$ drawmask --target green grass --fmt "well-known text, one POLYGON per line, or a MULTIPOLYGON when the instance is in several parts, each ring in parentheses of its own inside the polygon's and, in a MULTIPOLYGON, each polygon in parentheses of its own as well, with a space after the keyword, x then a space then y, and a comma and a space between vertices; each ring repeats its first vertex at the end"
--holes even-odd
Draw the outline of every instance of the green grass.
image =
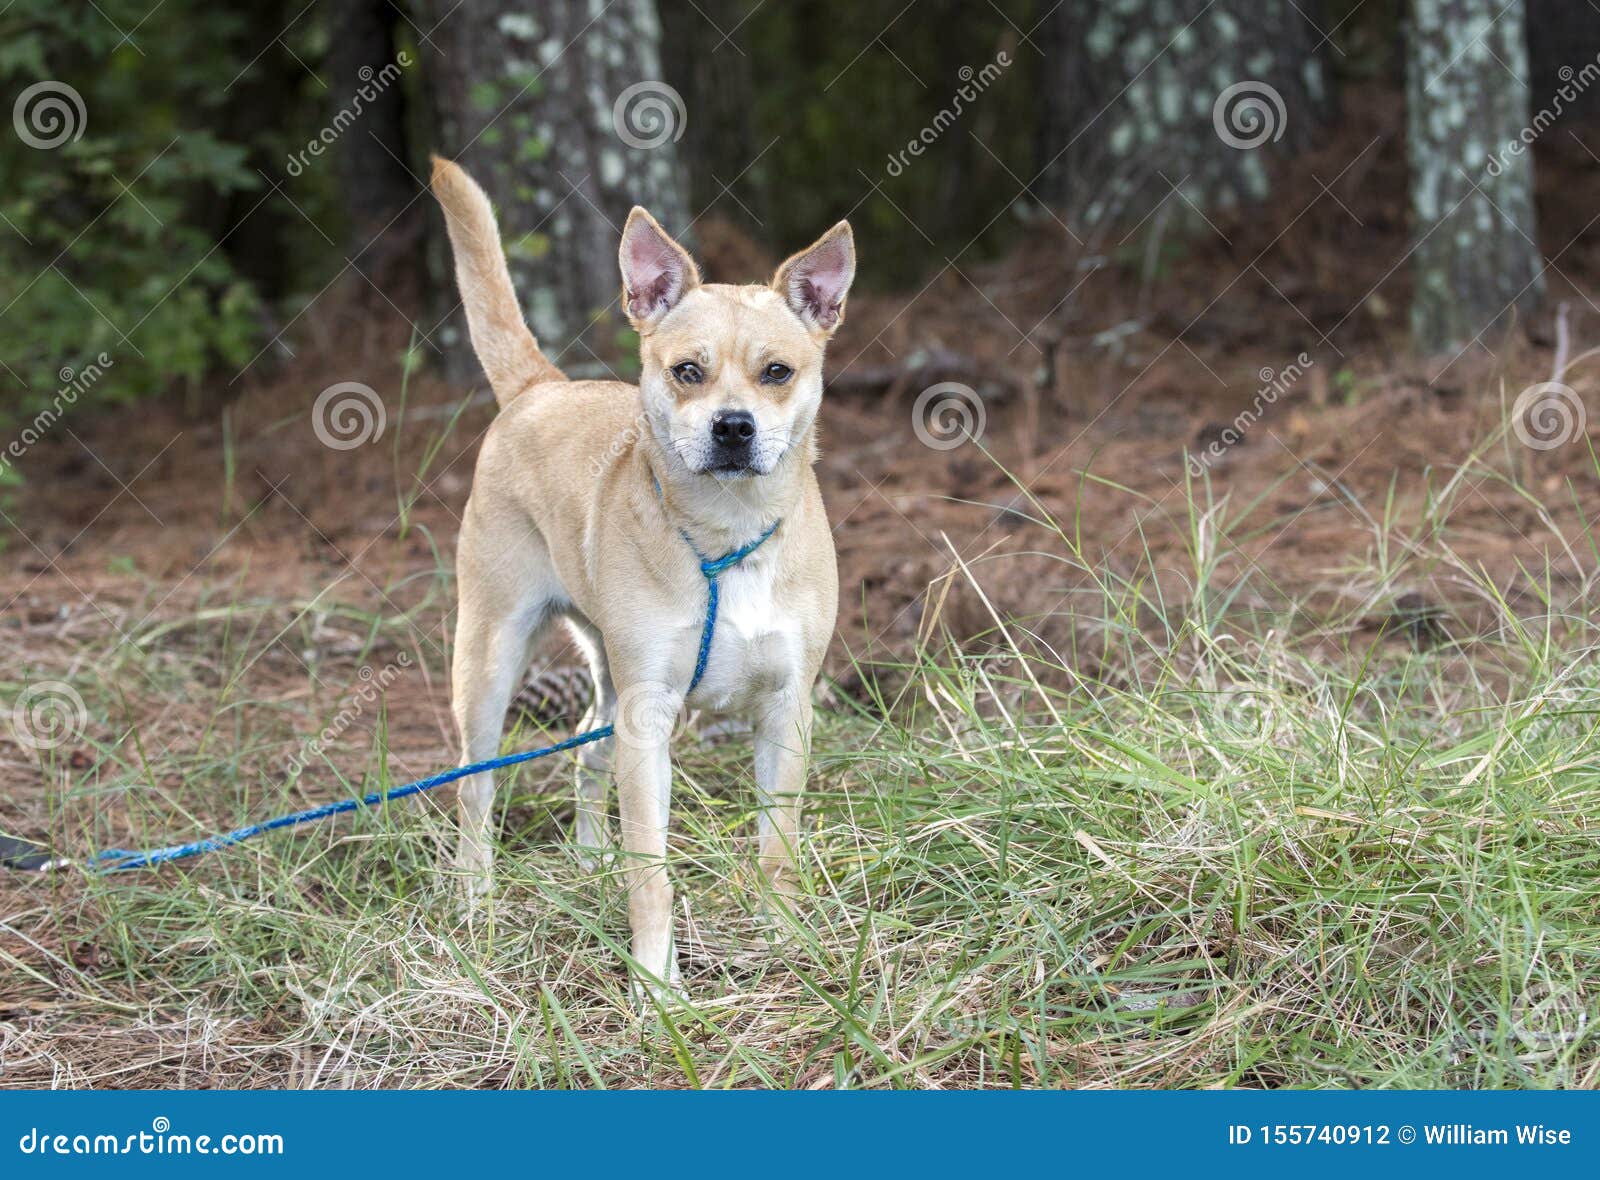
MULTIPOLYGON (((914 660, 860 670, 878 696, 832 697, 819 712, 803 899, 794 912, 768 912, 752 868, 753 793, 744 745, 680 742, 673 837, 685 1003, 641 1016, 627 1000, 625 900, 615 873, 584 873, 564 847, 568 772, 541 763, 504 787, 497 901, 488 919, 465 923, 439 864, 452 836, 443 800, 358 815, 156 873, 7 883, 0 895, 0 971, 28 1016, 5 1048, 0 1084, 420 1086, 1208 1086, 1579 1087, 1600 1082, 1600 672, 1591 538, 1562 537, 1519 605, 1453 550, 1449 516, 1461 483, 1443 480, 1414 522, 1376 511, 1372 549, 1336 572, 1349 606, 1279 590, 1256 564, 1232 561, 1242 545, 1292 521, 1247 526, 1244 509, 1194 488, 1186 564, 1151 557, 1118 577, 1084 557, 1071 529, 1039 517, 1033 549, 1058 565, 1065 599, 1050 618, 1008 614, 1003 559, 951 571, 949 591, 994 604, 990 631, 951 643, 934 593, 914 660), (1098 643, 1092 668, 1056 654, 1042 636, 1062 611, 1098 643), (1420 583, 1441 593, 1441 616, 1421 627, 1374 609, 1420 583)), ((282 631, 308 643, 312 622, 291 603, 216 602, 138 650, 108 640, 100 663, 73 676, 93 715, 130 731, 85 772, 48 757, 37 807, 65 845, 167 841, 410 777, 377 750, 419 673, 394 690, 369 747, 335 750, 292 791, 275 778, 286 752, 337 714, 345 694, 322 687, 305 700, 246 695, 247 673, 282 631), (160 750, 139 740, 150 713, 126 702, 165 694, 199 702, 200 720, 160 750)), ((411 615, 332 612, 359 643, 325 679, 355 687, 354 665, 379 666, 418 632, 411 615)), ((425 614, 447 591, 440 574, 416 581, 425 614)), ((417 651, 437 699, 439 653, 417 651)))

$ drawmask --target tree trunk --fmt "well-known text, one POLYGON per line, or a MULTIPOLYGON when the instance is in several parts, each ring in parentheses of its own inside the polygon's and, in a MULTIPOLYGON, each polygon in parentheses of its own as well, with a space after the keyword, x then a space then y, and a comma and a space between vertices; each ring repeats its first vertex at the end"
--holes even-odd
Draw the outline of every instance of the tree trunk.
POLYGON ((1262 200, 1270 194, 1269 159, 1305 149, 1330 113, 1329 89, 1321 62, 1321 5, 1311 0, 1294 5, 1265 0, 1144 0, 1139 3, 1109 3, 1104 0, 1063 0, 1036 34, 1045 53, 1040 141, 1041 193, 1085 226, 1141 222, 1164 202, 1175 201, 1173 187, 1202 210, 1262 200))
MULTIPOLYGON (((682 235, 688 223, 676 147, 687 116, 681 97, 661 80, 659 23, 653 0, 618 0, 611 4, 527 3, 523 0, 479 0, 456 8, 453 0, 434 0, 433 46, 423 46, 434 110, 435 149, 462 164, 494 200, 515 288, 542 349, 569 374, 632 377, 637 367, 636 347, 618 306, 617 254, 622 226, 633 204, 647 207, 673 235, 682 235)), ((454 291, 446 304, 457 308, 434 335, 452 375, 462 378, 477 372, 454 291)), ((435 235, 439 273, 450 274, 442 230, 435 235)))
MULTIPOLYGON (((294 98, 285 96, 283 79, 304 75, 281 36, 293 15, 287 0, 265 0, 240 12, 238 19, 214 51, 226 60, 250 63, 220 95, 220 108, 208 121, 222 142, 246 146, 245 169, 260 177, 281 177, 284 165, 268 130, 279 120, 287 121, 284 108, 294 109, 294 98)), ((198 212, 197 217, 239 274, 250 281, 267 300, 281 298, 294 290, 293 257, 283 244, 297 231, 298 215, 281 197, 262 200, 263 190, 235 189, 198 212)))
POLYGON ((750 0, 660 0, 664 77, 681 95, 690 113, 680 148, 695 211, 712 211, 748 228, 765 220, 758 180, 760 144, 756 144, 752 121, 754 49, 750 45, 750 0))
POLYGON ((1526 0, 1529 65, 1527 77, 1535 106, 1545 106, 1554 121, 1564 126, 1574 123, 1593 122, 1600 114, 1600 85, 1596 84, 1596 69, 1600 59, 1600 11, 1590 4, 1568 0, 1526 0))
MULTIPOLYGON (((386 297, 404 308, 419 295, 417 256, 426 209, 418 200, 407 136, 404 75, 415 62, 408 52, 403 62, 395 42, 396 10, 388 0, 340 0, 333 17, 327 65, 329 121, 355 111, 355 123, 341 136, 336 147, 340 191, 346 217, 345 253, 386 297)), ((361 284, 376 300, 380 296, 361 284)))
POLYGON ((1528 66, 1522 2, 1512 0, 1413 0, 1407 75, 1408 133, 1414 241, 1411 321, 1415 345, 1424 353, 1454 352, 1497 326, 1508 313, 1531 310, 1542 293, 1542 263, 1536 244, 1531 158, 1520 137, 1529 124, 1528 66))

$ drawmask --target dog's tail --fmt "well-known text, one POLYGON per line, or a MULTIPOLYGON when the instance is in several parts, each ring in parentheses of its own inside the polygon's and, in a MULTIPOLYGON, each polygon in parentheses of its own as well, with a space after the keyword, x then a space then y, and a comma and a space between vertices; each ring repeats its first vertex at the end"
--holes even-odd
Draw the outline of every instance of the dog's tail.
POLYGON ((484 191, 458 165, 434 155, 432 159, 432 190, 444 212, 454 257, 457 282, 467 317, 473 346, 500 406, 504 406, 533 384, 566 379, 564 374, 542 353, 522 314, 512 283, 491 205, 484 191))

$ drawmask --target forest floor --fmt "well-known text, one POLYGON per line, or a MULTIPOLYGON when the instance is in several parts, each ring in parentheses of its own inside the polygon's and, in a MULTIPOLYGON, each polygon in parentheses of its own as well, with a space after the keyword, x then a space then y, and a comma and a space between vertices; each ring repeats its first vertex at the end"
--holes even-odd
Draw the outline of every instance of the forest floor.
MULTIPOLYGON (((684 739, 674 832, 687 1003, 641 1019, 627 1002, 622 894, 612 873, 584 874, 560 842, 571 811, 568 767, 525 767, 501 793, 502 869, 493 922, 467 925, 434 868, 449 837, 448 798, 340 819, 154 873, 0 875, 0 1086, 745 1085, 1593 1085, 1600 1080, 1600 877, 1594 520, 1600 501, 1595 405, 1600 243, 1566 184, 1588 160, 1540 170, 1553 302, 1568 304, 1579 420, 1548 450, 1519 442, 1511 410, 1522 390, 1552 377, 1552 325, 1518 324, 1454 359, 1406 356, 1404 210, 1379 203, 1363 174, 1400 165, 1397 129, 1378 112, 1350 122, 1372 143, 1345 174, 1310 163, 1273 218, 1225 217, 1187 245, 1129 257, 1114 242, 1080 250, 1047 218, 1002 262, 948 266, 918 292, 858 295, 832 352, 819 472, 841 559, 841 619, 822 694, 802 906, 772 914, 749 883, 750 778, 741 740, 684 739), (967 365, 981 441, 941 436, 950 419, 917 402, 934 368, 967 365)), ((298 319, 220 414, 151 407, 67 419, 29 454, 0 590, 0 685, 9 701, 44 683, 68 689, 72 739, 47 749, 0 741, 0 832, 72 849, 163 844, 428 773, 456 759, 447 695, 453 540, 490 408, 403 362, 411 330, 391 307, 339 288, 298 319), (340 380, 380 390, 388 418, 377 440, 343 452, 316 443, 311 405, 340 380)), ((731 230, 706 234, 710 268, 745 269, 755 249, 731 230)), ((557 640, 537 664, 564 669, 576 656, 557 640)), ((524 719, 507 748, 536 739, 524 719)))

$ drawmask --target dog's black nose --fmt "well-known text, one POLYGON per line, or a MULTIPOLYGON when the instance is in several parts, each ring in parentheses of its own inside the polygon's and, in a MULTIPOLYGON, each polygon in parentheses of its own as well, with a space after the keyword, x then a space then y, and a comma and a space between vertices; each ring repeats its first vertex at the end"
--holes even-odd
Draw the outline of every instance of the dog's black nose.
POLYGON ((748 446, 756 432, 755 418, 750 412, 741 410, 723 410, 715 412, 711 420, 711 431, 714 441, 721 447, 732 450, 748 446))

